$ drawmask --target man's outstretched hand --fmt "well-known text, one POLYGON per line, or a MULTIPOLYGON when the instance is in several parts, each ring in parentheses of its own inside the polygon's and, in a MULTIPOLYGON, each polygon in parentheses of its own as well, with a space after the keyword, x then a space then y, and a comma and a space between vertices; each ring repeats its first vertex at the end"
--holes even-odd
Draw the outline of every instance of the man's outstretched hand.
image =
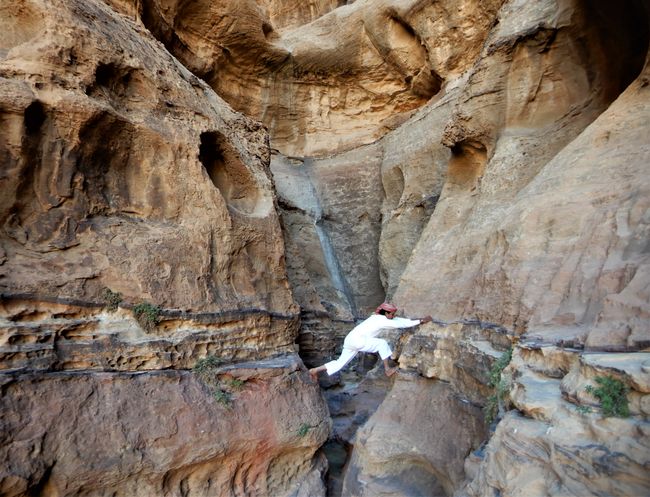
POLYGON ((421 324, 428 323, 432 321, 432 317, 429 315, 426 316, 420 319, 421 323, 421 324))

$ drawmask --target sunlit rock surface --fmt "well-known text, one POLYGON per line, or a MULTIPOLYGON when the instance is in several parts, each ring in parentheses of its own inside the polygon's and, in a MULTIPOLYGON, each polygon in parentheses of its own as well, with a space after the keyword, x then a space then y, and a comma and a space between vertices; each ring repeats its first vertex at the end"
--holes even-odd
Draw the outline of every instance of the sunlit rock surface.
MULTIPOLYGON (((644 1, 516 1, 309 0, 208 1, 108 0, 104 2, 2 2, 0 113, 1 210, 2 360, 9 406, 55 377, 64 390, 62 378, 82 378, 90 385, 103 379, 173 378, 183 391, 200 386, 185 370, 210 353, 231 363, 290 356, 296 345, 308 366, 334 358, 347 331, 385 298, 395 301, 409 318, 432 314, 435 322, 389 337, 402 371, 388 380, 381 369, 351 368, 339 378, 321 380, 334 420, 326 450, 330 461, 329 495, 469 496, 648 495, 648 362, 650 301, 647 251, 650 145, 647 135, 649 11, 644 1), (606 418, 586 387, 605 374, 615 377, 628 387, 631 418, 606 418), (482 409, 495 391, 489 386, 491 366, 512 346, 514 358, 505 372, 500 423, 487 427, 482 409), (134 305, 146 300, 163 306, 155 331, 145 330, 133 317, 134 305), (109 312, 101 294, 105 286, 125 296, 117 311, 109 312)), ((170 495, 203 495, 216 490, 209 474, 233 481, 232 492, 273 495, 323 495, 324 461, 314 451, 326 438, 327 415, 297 362, 278 375, 275 394, 243 406, 286 417, 281 445, 249 460, 251 439, 265 438, 278 419, 264 419, 261 431, 244 423, 227 434, 236 461, 212 467, 215 445, 196 445, 205 462, 196 463, 173 442, 168 451, 184 470, 168 469, 175 478, 142 481, 125 459, 126 486, 111 479, 104 488, 131 495, 131 481, 170 495), (292 403, 296 418, 266 405, 292 403)), ((66 474, 57 442, 48 454, 18 466, 11 477, 19 495, 52 492, 55 484, 83 493, 66 474)), ((43 430, 13 417, 11 444, 32 443, 43 430)), ((209 390, 190 404, 212 406, 209 390)), ((267 382, 266 366, 258 366, 259 382, 267 382)))
POLYGON ((284 245, 269 166, 268 134, 261 124, 233 111, 208 85, 179 63, 132 15, 119 14, 103 1, 0 1, 0 363, 2 438, 0 494, 11 496, 46 495, 242 495, 324 496, 325 459, 317 451, 329 433, 328 409, 295 353, 299 313, 290 290, 284 263, 284 245), (208 355, 222 364, 214 380, 232 390, 232 404, 223 406, 213 386, 204 385, 190 370, 208 355), (154 324, 146 325, 136 319, 138 305, 148 304, 154 324))
POLYGON ((510 382, 509 396, 515 410, 507 412, 481 455, 482 463, 476 458, 466 464, 471 482, 455 496, 493 496, 495 488, 504 495, 558 495, 569 493, 584 495, 598 492, 624 496, 644 495, 650 487, 647 465, 650 451, 648 413, 649 392, 648 353, 622 354, 581 354, 575 350, 524 345, 516 351, 511 364, 506 372, 510 382), (603 417, 597 400, 585 391, 586 384, 596 385, 593 378, 606 375, 620 380, 629 386, 630 418, 603 417))
POLYGON ((127 298, 151 301, 161 307, 195 311, 216 311, 250 307, 286 313, 295 311, 283 265, 284 252, 269 170, 268 136, 259 124, 232 111, 211 89, 169 55, 142 25, 118 14, 102 2, 41 2, 24 0, 13 7, 3 1, 3 23, 7 23, 0 38, 2 149, 3 171, 0 210, 2 221, 0 283, 3 293, 65 297, 97 302, 105 286, 127 298))
MULTIPOLYGON (((372 142, 407 119, 412 112, 440 92, 445 81, 463 72, 473 63, 501 1, 465 2, 461 5, 410 0, 358 1, 354 2, 250 0, 238 2, 204 0, 196 2, 163 4, 153 1, 137 2, 139 15, 145 24, 183 64, 204 80, 237 109, 262 121, 268 126, 274 147, 286 154, 303 156, 322 155, 372 142)), ((115 4, 127 3, 111 0, 115 4)))
POLYGON ((502 8, 499 26, 492 32, 446 130, 444 141, 452 150, 445 185, 434 212, 407 266, 395 296, 411 312, 429 311, 443 320, 474 319, 497 324, 520 333, 569 339, 597 347, 635 350, 647 346, 647 276, 648 255, 643 241, 647 236, 646 210, 650 178, 647 167, 650 148, 643 123, 648 119, 647 71, 642 72, 649 38, 645 10, 619 11, 605 2, 593 11, 579 3, 567 10, 556 10, 555 2, 513 3, 502 8), (603 37, 604 32, 615 38, 616 44, 603 37))

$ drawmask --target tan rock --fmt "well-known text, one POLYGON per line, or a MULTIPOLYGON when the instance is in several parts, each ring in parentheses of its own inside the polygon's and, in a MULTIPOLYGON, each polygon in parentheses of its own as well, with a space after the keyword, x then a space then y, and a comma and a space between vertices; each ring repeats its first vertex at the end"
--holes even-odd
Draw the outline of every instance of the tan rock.
POLYGON ((24 496, 39 492, 54 495, 111 495, 116 493, 135 496, 168 495, 226 496, 247 493, 272 496, 325 496, 322 481, 323 461, 313 455, 328 435, 327 407, 296 357, 280 360, 239 364, 216 372, 224 389, 235 379, 242 385, 232 389, 232 401, 229 406, 219 402, 209 387, 190 372, 164 371, 141 373, 97 373, 90 372, 2 375, 2 396, 3 442, 1 450, 0 493, 9 496, 24 496))
POLYGON ((501 333, 475 325, 459 323, 444 325, 435 323, 418 327, 413 334, 407 333, 400 337, 401 344, 397 347, 400 368, 409 371, 416 371, 424 377, 438 379, 449 383, 454 391, 476 404, 483 405, 492 392, 488 385, 491 366, 504 352, 504 345, 499 342, 505 338, 505 343, 509 343, 506 337, 498 337, 501 333))
POLYGON ((648 228, 644 214, 649 185, 645 167, 650 153, 643 124, 648 120, 647 68, 643 69, 647 37, 638 42, 627 36, 637 28, 647 34, 644 11, 616 11, 608 4, 599 5, 600 22, 584 24, 591 14, 578 5, 560 9, 552 2, 506 4, 467 85, 443 139, 452 151, 446 182, 434 212, 402 276, 395 300, 404 304, 407 314, 431 314, 443 320, 475 319, 557 343, 568 338, 577 346, 590 342, 588 335, 594 331, 593 343, 600 348, 640 350, 646 346, 648 301, 645 280, 647 257, 640 242, 648 228), (589 39, 586 54, 575 52, 577 37, 589 39), (595 27, 607 25, 613 38, 603 41, 595 27), (624 330, 630 331, 607 334, 607 330, 624 330))
POLYGON ((629 388, 628 398, 630 414, 644 417, 647 421, 650 416, 650 373, 647 368, 650 363, 650 353, 611 353, 609 354, 585 354, 581 356, 580 360, 562 380, 562 393, 572 401, 597 409, 599 401, 585 390, 587 386, 598 387, 595 381, 596 377, 611 377, 621 382, 629 388))
POLYGON ((494 495, 495 491, 514 496, 533 496, 570 494, 579 495, 592 495, 596 492, 605 492, 616 496, 645 495, 650 484, 645 466, 649 449, 647 426, 632 421, 612 418, 595 420, 576 414, 555 418, 551 424, 522 416, 511 410, 499 424, 485 451, 485 458, 480 468, 478 477, 465 489, 456 493, 457 496, 481 496, 494 495))
POLYGON ((648 396, 644 391, 647 373, 642 370, 648 354, 582 354, 578 351, 562 350, 546 347, 532 349, 525 345, 514 350, 512 363, 504 372, 509 384, 508 398, 515 410, 509 411, 499 423, 479 461, 473 461, 474 471, 467 486, 456 492, 457 496, 488 496, 497 490, 504 495, 558 495, 568 493, 576 495, 592 495, 603 492, 619 496, 644 495, 650 487, 650 479, 645 468, 649 451, 647 413, 639 408, 639 399, 648 396), (604 418, 592 399, 583 388, 593 376, 614 373, 632 389, 629 397, 631 418, 604 418), (547 367, 543 367, 544 358, 548 358, 547 367), (557 375, 563 370, 562 379, 557 375))
POLYGON ((397 129, 388 133, 380 142, 383 151, 382 164, 382 179, 383 195, 381 236, 379 246, 380 272, 387 295, 391 298, 399 283, 399 279, 422 232, 435 208, 446 178, 446 170, 450 155, 449 149, 441 144, 442 135, 460 92, 459 87, 449 85, 444 92, 397 129))
POLYGON ((298 314, 286 277, 282 236, 269 166, 268 134, 260 124, 237 113, 159 44, 138 20, 139 10, 129 2, 112 1, 121 14, 102 1, 0 1, 0 349, 3 437, 0 459, 0 492, 4 495, 211 495, 324 496, 325 460, 316 452, 330 431, 326 405, 294 353, 298 314), (186 370, 208 355, 226 363, 218 378, 232 389, 233 407, 222 406, 213 392, 186 370), (159 323, 147 329, 134 320, 134 306, 146 302, 160 306, 159 323), (103 289, 121 293, 123 300, 116 312, 108 312, 103 289))
POLYGON ((468 69, 480 48, 501 2, 468 2, 460 8, 449 8, 442 4, 407 0, 359 1, 331 10, 336 2, 249 1, 235 3, 205 1, 161 6, 154 2, 143 2, 141 15, 143 22, 183 64, 208 83, 238 110, 261 120, 269 127, 274 147, 288 155, 323 155, 372 142, 407 119, 411 113, 440 91, 443 81, 468 69))
POLYGON ((4 260, 0 268, 2 293, 74 298, 94 302, 106 286, 128 298, 152 301, 164 307, 196 311, 218 311, 250 306, 284 313, 295 311, 283 265, 283 246, 268 167, 269 157, 267 135, 260 125, 232 111, 212 90, 178 63, 139 24, 120 15, 101 2, 46 2, 23 0, 19 6, 1 8, 24 20, 0 33, 1 109, 3 128, 0 214, 4 260))
POLYGON ((367 316, 385 296, 380 278, 377 251, 380 229, 381 190, 380 175, 380 148, 373 144, 329 158, 314 158, 292 159, 278 155, 274 156, 271 165, 278 193, 285 231, 288 271, 296 292, 295 297, 303 309, 318 312, 326 310, 334 317, 350 322, 354 317, 367 316), (351 174, 355 181, 350 181, 351 174))
POLYGON ((448 386, 441 382, 399 373, 393 387, 377 411, 357 434, 353 455, 346 474, 343 495, 354 496, 397 495, 450 495, 455 487, 461 483, 464 477, 462 462, 469 451, 478 447, 484 435, 481 411, 471 404, 456 397, 448 386))
POLYGON ((210 355, 217 357, 223 362, 238 362, 255 360, 295 352, 296 321, 293 316, 272 315, 264 311, 219 313, 210 314, 163 311, 158 318, 160 322, 150 330, 138 322, 132 309, 122 307, 115 312, 108 312, 106 308, 30 300, 6 299, 0 304, 0 370, 89 370, 134 371, 168 369, 189 369, 200 359, 210 355))
POLYGON ((0 284, 3 295, 0 346, 4 378, 22 378, 3 386, 11 414, 6 460, 17 461, 2 484, 24 493, 57 493, 62 486, 97 494, 206 494, 216 485, 236 492, 275 495, 322 495, 322 461, 312 455, 323 439, 324 411, 314 408, 313 387, 300 385, 299 366, 283 366, 276 377, 259 370, 243 374, 261 392, 221 419, 211 403, 209 420, 192 417, 208 398, 186 374, 131 371, 190 367, 197 358, 213 353, 232 361, 260 359, 292 350, 298 316, 283 262, 305 322, 299 345, 311 362, 333 354, 355 315, 364 314, 388 294, 411 316, 433 314, 439 321, 395 340, 402 370, 392 391, 353 443, 354 422, 338 426, 346 442, 356 444, 344 487, 348 495, 562 495, 645 495, 650 487, 647 475, 648 365, 640 351, 648 348, 648 139, 648 11, 637 1, 624 9, 610 2, 479 2, 363 1, 339 7, 332 1, 171 2, 119 0, 101 2, 21 0, 18 8, 0 5, 0 189, 0 284), (524 335, 505 374, 512 410, 498 425, 485 451, 472 451, 485 436, 480 407, 492 392, 487 385, 489 367, 518 334, 524 335), (600 374, 612 374, 630 386, 631 419, 602 419, 584 387, 600 374), (151 412, 133 422, 133 406, 165 397, 165 405, 193 412, 176 424, 182 432, 206 425, 226 446, 208 444, 198 435, 157 434, 151 412), (142 299, 164 306, 161 324, 150 334, 135 324, 129 308, 142 299), (286 411, 291 403, 305 406, 318 429, 312 441, 290 435, 304 427, 286 411), (91 419, 91 414, 122 430, 74 433, 69 422, 91 419), (128 299, 118 313, 108 314, 98 307, 104 285, 128 299), (235 112, 189 71, 206 80, 228 103, 267 124, 275 154, 270 160, 266 131, 235 112), (140 431, 139 445, 111 467, 118 441, 140 431), (6 371, 10 368, 78 370, 31 378, 6 371), (70 414, 41 427, 69 399, 70 414), (277 187, 286 251, 281 238, 273 182, 277 187), (143 469, 129 458, 154 462, 143 469), (34 411, 36 419, 15 417, 34 411))

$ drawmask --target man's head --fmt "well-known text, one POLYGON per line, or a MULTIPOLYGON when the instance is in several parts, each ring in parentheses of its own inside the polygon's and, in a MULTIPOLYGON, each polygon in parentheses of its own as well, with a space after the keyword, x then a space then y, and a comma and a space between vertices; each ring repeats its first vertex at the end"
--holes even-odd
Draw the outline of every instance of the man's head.
POLYGON ((389 319, 393 318, 398 309, 395 305, 385 302, 378 306, 375 312, 376 314, 380 314, 385 316, 389 319))

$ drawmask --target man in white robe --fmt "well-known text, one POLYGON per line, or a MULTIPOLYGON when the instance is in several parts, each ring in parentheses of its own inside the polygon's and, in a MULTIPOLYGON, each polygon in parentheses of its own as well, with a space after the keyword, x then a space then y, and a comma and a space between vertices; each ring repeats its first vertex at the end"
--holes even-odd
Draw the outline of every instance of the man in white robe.
POLYGON ((312 379, 317 380, 319 372, 325 371, 331 376, 343 368, 360 352, 378 353, 383 361, 386 376, 392 376, 396 371, 397 367, 390 367, 388 360, 393 353, 386 341, 375 336, 383 329, 390 328, 407 328, 432 321, 431 315, 420 319, 411 319, 395 317, 398 308, 392 304, 384 302, 376 309, 375 313, 352 329, 345 338, 341 355, 335 360, 309 370, 312 379))

